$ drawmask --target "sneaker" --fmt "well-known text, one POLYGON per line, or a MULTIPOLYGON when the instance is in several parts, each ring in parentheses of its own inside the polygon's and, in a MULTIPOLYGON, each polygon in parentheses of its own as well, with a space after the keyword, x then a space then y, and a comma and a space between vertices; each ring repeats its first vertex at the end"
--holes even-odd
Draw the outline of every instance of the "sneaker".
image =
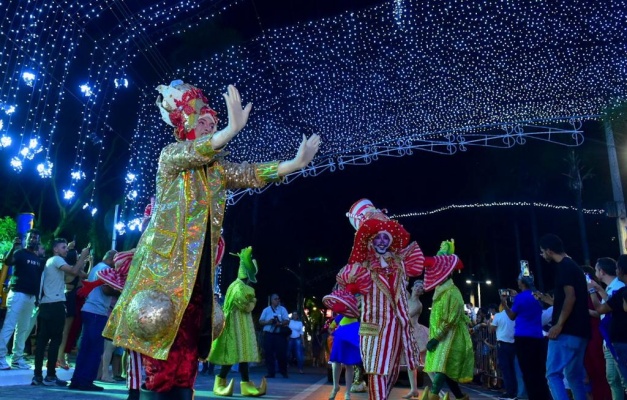
POLYGON ((64 387, 68 385, 68 382, 60 379, 55 376, 57 375, 51 375, 53 376, 48 375, 43 381, 43 385, 48 386, 59 386, 64 387))
POLYGON ((31 385, 36 386, 44 385, 43 384, 43 377, 41 376, 35 376, 32 378, 31 385))
POLYGON ((10 370, 11 368, 11 367, 8 363, 5 358, 0 358, 0 370, 10 370))
POLYGON ((21 359, 15 360, 13 360, 11 364, 11 368, 15 369, 19 369, 26 370, 31 369, 31 365, 25 361, 26 360, 19 358, 21 359))

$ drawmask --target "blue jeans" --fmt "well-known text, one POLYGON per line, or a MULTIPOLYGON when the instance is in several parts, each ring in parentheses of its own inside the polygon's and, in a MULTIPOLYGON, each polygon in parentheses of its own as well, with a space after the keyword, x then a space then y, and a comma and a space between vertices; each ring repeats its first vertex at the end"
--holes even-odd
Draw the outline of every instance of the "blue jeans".
POLYGON ((102 334, 109 316, 95 314, 90 312, 81 311, 82 321, 82 336, 76 361, 75 370, 71 380, 71 386, 88 386, 92 384, 96 378, 99 369, 104 348, 104 338, 102 334))
POLYGON ((621 376, 622 376, 623 380, 627 380, 627 343, 623 343, 613 342, 612 344, 614 347, 616 355, 616 363, 621 376))
POLYGON ((546 362, 546 375, 550 391, 554 400, 569 400, 563 380, 565 375, 575 400, 585 400, 587 399, 584 381, 586 373, 583 362, 588 340, 586 338, 565 334, 561 334, 555 339, 549 340, 547 361, 546 362))
POLYGON ((289 343, 289 347, 288 352, 289 356, 288 359, 291 359, 291 357, 295 357, 297 361, 298 370, 302 370, 303 366, 303 349, 302 340, 299 336, 299 338, 290 338, 289 343))

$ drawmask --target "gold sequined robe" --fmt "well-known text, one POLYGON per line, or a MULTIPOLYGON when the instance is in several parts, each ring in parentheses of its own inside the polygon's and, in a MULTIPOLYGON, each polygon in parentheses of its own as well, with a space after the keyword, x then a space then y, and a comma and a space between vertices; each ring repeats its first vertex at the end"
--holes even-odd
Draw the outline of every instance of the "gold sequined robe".
MULTIPOLYGON (((177 333, 180 323, 191 296, 198 272, 206 233, 211 235, 211 260, 215 260, 215 254, 224 216, 226 189, 260 187, 271 181, 278 181, 278 161, 260 164, 234 163, 225 160, 211 147, 211 136, 207 135, 196 140, 173 143, 163 149, 160 156, 156 180, 156 201, 152 217, 137 246, 125 287, 106 325, 103 335, 112 339, 115 345, 136 351, 156 359, 166 360, 177 333), (141 339, 133 330, 135 321, 127 319, 129 304, 136 294, 145 290, 155 290, 168 294, 174 306, 174 323, 164 335, 155 340, 141 339)), ((211 265, 211 280, 214 276, 215 265, 211 265)))
POLYGON ((209 358, 210 362, 216 365, 233 365, 242 362, 259 362, 260 360, 256 337, 254 324, 251 313, 255 306, 256 302, 255 293, 252 287, 247 285, 240 279, 236 279, 229 287, 226 292, 223 310, 225 318, 225 326, 220 336, 213 341, 209 358))

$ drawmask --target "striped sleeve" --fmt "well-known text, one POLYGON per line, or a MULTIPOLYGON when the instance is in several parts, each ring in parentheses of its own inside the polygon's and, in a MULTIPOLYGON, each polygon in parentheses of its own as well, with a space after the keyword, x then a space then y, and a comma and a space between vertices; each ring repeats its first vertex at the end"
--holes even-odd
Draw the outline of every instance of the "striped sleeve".
POLYGON ((412 242, 409 246, 402 250, 400 254, 404 264, 407 276, 415 277, 422 274, 424 269, 424 262, 425 258, 422 251, 419 246, 416 242, 412 242))
POLYGON ((345 288, 349 285, 358 288, 358 293, 365 294, 369 292, 373 283, 369 273, 366 268, 363 268, 360 263, 355 263, 353 264, 349 264, 342 268, 337 275, 336 279, 339 285, 345 288))

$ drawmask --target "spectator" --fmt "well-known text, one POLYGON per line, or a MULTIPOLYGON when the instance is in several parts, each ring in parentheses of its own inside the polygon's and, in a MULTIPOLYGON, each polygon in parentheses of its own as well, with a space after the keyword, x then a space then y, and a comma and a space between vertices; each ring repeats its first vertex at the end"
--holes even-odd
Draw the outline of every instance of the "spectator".
MULTIPOLYGON (((76 292, 78 288, 80 280, 78 276, 66 274, 65 279, 65 286, 66 316, 61 343, 59 349, 57 359, 57 367, 61 368, 69 371, 70 367, 68 356, 70 355, 66 351, 67 340, 76 312, 76 292)), ((68 252, 65 258, 68 265, 75 265, 78 258, 78 254, 75 248, 75 241, 68 243, 68 252)))
POLYGON ((32 385, 61 386, 66 386, 67 382, 57 378, 55 370, 58 352, 62 337, 66 314, 65 307, 65 274, 84 276, 82 269, 89 254, 89 248, 83 249, 78 260, 74 266, 68 265, 64 258, 68 253, 67 241, 61 238, 53 239, 52 246, 53 256, 47 260, 42 279, 41 290, 43 294, 40 301, 38 320, 38 332, 36 342, 35 365, 34 376, 32 380, 32 385), (45 380, 42 375, 43 360, 48 345, 47 375, 45 380))
POLYGON ((527 269, 519 274, 518 286, 522 293, 518 294, 515 290, 509 289, 507 293, 501 293, 501 303, 509 319, 516 321, 514 329, 514 345, 525 385, 530 400, 539 400, 550 399, 550 394, 546 378, 547 343, 542 331, 542 304, 533 296, 534 284, 533 277, 527 269), (508 297, 514 297, 514 302, 511 309, 508 304, 508 297))
POLYGON ((297 365, 299 373, 302 374, 303 372, 303 365, 304 361, 303 350, 303 324, 300 320, 298 312, 294 311, 292 314, 291 319, 288 325, 292 332, 290 336, 289 343, 289 349, 288 353, 291 355, 287 358, 289 359, 296 358, 297 365))
POLYGON ((287 351, 286 336, 281 331, 281 327, 287 327, 289 320, 287 310, 279 304, 281 298, 276 294, 271 295, 270 305, 263 310, 259 321, 263 328, 264 335, 263 337, 264 351, 267 370, 266 378, 274 378, 276 370, 276 361, 278 361, 279 371, 285 379, 288 377, 287 370, 286 349, 287 351))
MULTIPOLYGON (((104 348, 104 339, 102 333, 109 316, 109 309, 114 295, 120 294, 109 285, 105 284, 94 288, 87 296, 81 312, 83 324, 79 351, 77 357, 75 370, 71 380, 70 389, 85 391, 102 391, 104 388, 93 383, 97 376, 104 348)), ((89 274, 88 281, 93 282, 98 279, 98 272, 114 266, 114 256, 118 253, 114 250, 108 250, 101 262, 92 268, 89 274)))
MULTIPOLYGON (((616 275, 616 263, 612 264, 603 262, 599 263, 595 264, 595 276, 601 282, 606 285, 605 290, 599 286, 597 290, 602 299, 601 303, 604 304, 614 293, 625 285, 616 275)), ((625 384, 625 377, 620 374, 614 357, 610 351, 606 340, 604 340, 603 347, 606 366, 605 366, 606 378, 612 393, 612 398, 622 400, 625 384)), ((601 314, 601 326, 606 332, 611 322, 608 314, 601 314)))
MULTIPOLYGON (((608 382, 606 371, 606 361, 603 354, 603 339, 600 328, 600 314, 596 311, 591 298, 588 299, 589 318, 591 329, 591 336, 587 346, 584 361, 584 365, 587 373, 593 399, 609 399, 613 396, 608 382)), ((616 261, 611 258, 600 258, 597 262, 595 268, 588 266, 581 266, 588 279, 594 280, 598 284, 595 269, 607 269, 616 274, 616 261)))
POLYGON ((40 243, 40 232, 32 228, 26 235, 27 248, 22 249, 20 238, 15 238, 13 245, 6 258, 6 264, 13 267, 13 273, 10 280, 10 289, 7 299, 7 313, 0 334, 0 370, 8 370, 12 367, 18 369, 30 369, 30 365, 23 359, 24 345, 32 329, 31 318, 36 305, 36 299, 40 291, 40 281, 43 268, 43 264, 37 253, 40 243), (15 331, 12 352, 13 352, 11 366, 6 362, 7 345, 15 331))
POLYGON ((490 324, 490 332, 496 332, 497 348, 497 362, 502 375, 505 393, 500 399, 515 399, 517 392, 517 383, 515 371, 516 350, 514 338, 515 322, 508 317, 507 313, 502 305, 502 310, 494 315, 494 317, 490 324))
MULTIPOLYGON (((625 286, 615 291, 608 299, 605 303, 601 304, 596 295, 599 289, 599 285, 595 281, 590 281, 588 285, 590 296, 596 310, 601 314, 606 314, 611 313, 612 318, 610 322, 609 333, 610 345, 611 343, 610 352, 613 347, 613 354, 618 368, 623 378, 627 377, 627 328, 627 312, 624 306, 624 300, 626 296, 627 290, 625 286)), ((617 261, 616 275, 623 283, 627 283, 627 255, 621 255, 617 261)))
POLYGON ((582 270, 571 258, 566 255, 562 241, 559 237, 553 234, 549 234, 540 239, 540 247, 541 255, 547 262, 556 264, 556 269, 552 326, 548 333, 549 343, 546 363, 548 384, 554 400, 569 400, 564 383, 565 375, 575 400, 586 400, 587 396, 584 384, 585 370, 583 364, 587 343, 590 336, 590 329, 587 299, 586 279, 582 270))

